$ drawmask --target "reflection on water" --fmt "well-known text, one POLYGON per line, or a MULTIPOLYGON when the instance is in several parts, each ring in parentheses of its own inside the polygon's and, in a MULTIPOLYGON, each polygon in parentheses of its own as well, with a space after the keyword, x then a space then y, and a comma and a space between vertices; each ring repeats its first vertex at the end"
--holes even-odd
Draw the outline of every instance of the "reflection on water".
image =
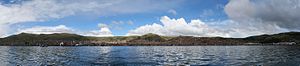
POLYGON ((0 64, 3 65, 15 66, 18 65, 30 66, 47 65, 64 65, 75 66, 88 65, 86 66, 95 65, 130 65, 128 66, 134 65, 138 66, 143 65, 197 65, 220 66, 229 66, 236 65, 240 66, 249 65, 268 65, 266 66, 272 65, 283 66, 281 65, 288 66, 286 65, 295 66, 300 66, 300 47, 294 46, 118 46, 110 47, 92 46, 70 47, 51 46, 49 47, 24 46, 23 46, 0 46, 0 64))

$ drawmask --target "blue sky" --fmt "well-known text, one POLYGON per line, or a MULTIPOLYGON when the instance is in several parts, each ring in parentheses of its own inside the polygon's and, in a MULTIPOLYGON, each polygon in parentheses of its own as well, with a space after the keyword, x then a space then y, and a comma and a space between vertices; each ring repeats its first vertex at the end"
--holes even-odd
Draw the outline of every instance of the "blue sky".
MULTIPOLYGON (((0 34, 5 35, 9 35, 23 32, 34 33, 46 33, 65 32, 72 31, 69 33, 84 34, 91 32, 89 35, 95 34, 99 35, 106 34, 121 36, 128 35, 136 35, 148 33, 156 33, 162 35, 180 35, 203 36, 213 36, 236 37, 266 33, 274 33, 286 31, 290 31, 281 25, 271 26, 267 28, 265 27, 257 28, 257 26, 251 26, 250 21, 238 20, 243 18, 236 19, 236 14, 240 15, 244 15, 248 16, 248 12, 253 10, 245 11, 245 10, 253 8, 258 9, 259 6, 253 6, 252 4, 256 4, 263 6, 264 1, 253 1, 247 0, 243 1, 231 0, 232 1, 226 0, 141 0, 118 0, 114 1, 108 0, 89 0, 85 1, 77 0, 62 0, 64 1, 56 0, 45 1, 31 0, 0 0, 1 3, 0 10, 1 11, 0 16, 3 15, 6 17, 0 17, 0 20, 3 20, 0 25, 1 29, 7 29, 4 31, 0 32, 0 34), (243 26, 256 27, 254 28, 246 28, 241 30, 239 26, 243 26), (253 33, 239 33, 247 30, 253 30, 253 33), (271 31, 259 31, 255 29, 261 29, 262 28, 266 28, 266 30, 273 30, 271 31), (280 27, 277 29, 268 29, 275 27, 280 27), (169 24, 176 26, 177 27, 167 26, 169 24), (63 27, 58 28, 59 24, 63 27), (238 25, 232 25, 234 24, 240 24, 238 25), (186 27, 186 29, 180 29, 186 27), (195 23, 191 22, 195 21, 195 23), (171 23, 167 22, 170 21, 171 23), (177 24, 174 23, 181 23, 177 24)), ((245 20, 253 18, 245 17, 245 20)), ((259 17, 252 17, 255 18, 261 18, 259 17)), ((262 17, 261 20, 265 20, 262 17)), ((285 15, 288 16, 293 16, 291 15, 285 15)), ((284 5, 281 6, 285 7, 284 5)))
POLYGON ((147 12, 137 13, 124 14, 108 15, 102 16, 104 15, 87 14, 89 15, 83 14, 75 15, 62 18, 58 19, 52 19, 46 22, 33 22, 22 24, 22 25, 27 27, 36 26, 53 26, 62 24, 79 30, 84 30, 84 31, 100 29, 97 26, 98 23, 111 24, 112 21, 125 21, 123 22, 131 21, 135 24, 132 25, 127 25, 125 24, 121 25, 117 25, 124 29, 118 29, 112 28, 111 30, 114 35, 125 35, 128 31, 137 27, 140 26, 147 24, 151 24, 154 22, 159 23, 159 18, 162 16, 168 16, 174 18, 179 18, 183 17, 187 19, 187 20, 194 19, 198 19, 209 20, 213 19, 218 20, 222 20, 227 19, 227 17, 224 12, 222 6, 226 6, 227 0, 196 0, 194 1, 186 1, 177 5, 176 7, 171 8, 164 10, 147 12), (214 12, 215 13, 208 16, 202 17, 201 16, 204 12, 209 10, 214 12), (170 10, 175 10, 177 14, 173 15, 174 14, 167 12, 170 10))

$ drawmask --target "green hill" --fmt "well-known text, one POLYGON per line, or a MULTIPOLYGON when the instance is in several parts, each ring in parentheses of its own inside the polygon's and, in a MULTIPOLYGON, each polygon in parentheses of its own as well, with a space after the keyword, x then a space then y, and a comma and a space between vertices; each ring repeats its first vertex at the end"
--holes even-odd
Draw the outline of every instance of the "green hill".
POLYGON ((103 37, 97 37, 83 36, 75 34, 62 33, 48 34, 33 34, 23 33, 16 35, 9 36, 4 38, 0 38, 0 45, 17 46, 19 45, 24 46, 37 46, 41 44, 54 45, 56 46, 60 44, 58 43, 64 42, 66 46, 67 45, 74 46, 72 45, 79 44, 83 44, 81 43, 88 45, 88 44, 99 45, 118 45, 118 44, 131 45, 137 44, 138 45, 153 45, 151 44, 160 45, 166 44, 171 45, 222 45, 241 45, 249 43, 264 44, 268 44, 281 43, 283 44, 288 43, 299 44, 300 42, 300 32, 285 32, 287 33, 283 33, 268 35, 264 35, 252 36, 244 38, 233 38, 213 37, 203 37, 183 36, 171 36, 173 37, 167 36, 162 36, 155 34, 151 33, 140 36, 123 36, 103 37))
POLYGON ((156 34, 150 33, 147 34, 143 35, 138 37, 135 39, 130 40, 130 42, 163 42, 167 40, 162 37, 156 34))
POLYGON ((244 39, 250 42, 254 42, 265 43, 270 43, 285 42, 293 42, 300 43, 300 32, 285 32, 287 33, 282 33, 269 35, 265 35, 253 36, 247 37, 244 39))
POLYGON ((48 44, 58 44, 58 41, 76 41, 87 40, 87 38, 86 37, 74 34, 61 33, 49 34, 33 34, 25 33, 21 33, 17 35, 14 35, 3 38, 0 41, 2 46, 3 45, 31 45, 48 44))

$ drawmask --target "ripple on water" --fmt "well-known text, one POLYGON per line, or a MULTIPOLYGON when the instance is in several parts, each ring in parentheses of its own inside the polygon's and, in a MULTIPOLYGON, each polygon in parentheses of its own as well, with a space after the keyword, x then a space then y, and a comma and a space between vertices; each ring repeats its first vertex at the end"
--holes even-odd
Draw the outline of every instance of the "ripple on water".
POLYGON ((145 65, 150 65, 148 66, 157 65, 187 65, 218 66, 240 66, 247 65, 245 66, 252 65, 285 65, 296 66, 300 65, 300 51, 300 47, 294 46, 127 46, 109 47, 93 46, 71 47, 57 47, 53 46, 45 47, 36 47, 30 46, 32 47, 20 46, 0 46, 0 64, 12 66, 21 65, 27 66, 52 65, 66 65, 70 66, 93 65, 138 65, 136 66, 145 65))

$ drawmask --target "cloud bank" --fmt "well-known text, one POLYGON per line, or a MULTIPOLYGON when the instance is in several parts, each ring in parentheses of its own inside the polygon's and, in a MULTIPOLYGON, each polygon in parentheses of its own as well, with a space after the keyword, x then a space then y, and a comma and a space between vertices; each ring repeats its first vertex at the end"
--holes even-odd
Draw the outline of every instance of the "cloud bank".
MULTIPOLYGON (((298 0, 230 0, 228 4, 224 8, 225 12, 229 18, 228 20, 213 22, 203 22, 202 20, 198 19, 185 20, 184 18, 174 19, 164 16, 160 20, 161 24, 153 23, 153 24, 141 26, 135 29, 128 32, 127 35, 140 35, 148 33, 156 33, 162 35, 175 36, 182 35, 199 36, 203 37, 208 36, 236 37, 244 37, 252 35, 276 33, 280 32, 291 31, 300 31, 300 12, 300 1, 298 0)), ((163 10, 164 11, 169 10, 176 5, 181 2, 180 0, 170 1, 166 0, 162 1, 144 0, 133 0, 129 1, 125 0, 84 0, 50 0, 46 1, 42 0, 31 0, 29 1, 23 1, 16 4, 12 3, 13 4, 2 3, 0 0, 0 36, 7 34, 11 25, 23 23, 28 22, 41 22, 46 21, 52 19, 57 19, 78 14, 87 13, 97 14, 102 15, 111 15, 122 14, 139 13, 146 12, 163 10), (142 5, 148 5, 146 6, 140 6, 142 5)), ((50 28, 51 26, 42 26, 34 27, 22 30, 17 32, 47 33, 54 32, 59 32, 57 27, 61 27, 58 29, 64 29, 69 30, 67 26, 61 25, 57 26, 52 26, 53 30, 50 28)), ((86 35, 95 36, 108 35, 112 35, 112 34, 108 26, 101 23, 100 30, 94 30, 83 34, 86 35)), ((122 22, 115 22, 115 24, 122 24, 122 22)), ((173 11, 175 15, 176 11, 173 11)), ((168 12, 172 13, 172 11, 168 12)))
POLYGON ((64 18, 64 17, 78 14, 86 13, 103 15, 115 15, 120 14, 137 13, 153 11, 160 10, 166 10, 174 6, 176 6, 176 4, 180 3, 180 0, 175 0, 171 2, 167 1, 163 1, 155 2, 151 0, 132 0, 130 1, 124 0, 76 0, 28 0, 23 1, 19 1, 17 2, 11 1, 14 3, 8 3, 1 1, 0 2, 0 36, 2 36, 8 33, 9 31, 9 27, 14 24, 18 24, 26 22, 41 22, 46 21, 51 19, 55 19, 64 18), (143 5, 147 5, 148 6, 143 6, 143 5))
POLYGON ((99 22, 98 27, 101 29, 99 30, 94 30, 87 32, 81 35, 87 36, 91 36, 100 37, 104 37, 113 36, 113 35, 109 28, 108 29, 108 25, 100 23, 99 22))
POLYGON ((112 36, 114 35, 112 33, 106 24, 99 23, 98 26, 101 29, 97 30, 93 30, 86 32, 81 32, 75 29, 68 27, 64 25, 52 26, 35 26, 30 28, 20 29, 14 34, 17 34, 24 33, 39 34, 46 34, 61 33, 68 33, 77 34, 85 36, 103 37, 112 36))
POLYGON ((225 11, 229 18, 238 22, 246 24, 249 26, 253 25, 257 27, 269 28, 278 27, 291 30, 298 30, 300 29, 299 25, 300 26, 300 2, 299 0, 230 0, 230 1, 225 7, 225 11), (267 27, 265 26, 266 24, 267 26, 267 27))
POLYGON ((176 19, 172 19, 166 16, 162 16, 160 20, 162 24, 162 25, 154 23, 155 24, 149 25, 145 25, 138 28, 134 30, 130 30, 128 34, 126 35, 142 35, 148 33, 153 33, 162 35, 171 36, 187 35, 190 36, 218 36, 229 37, 228 33, 223 33, 225 32, 216 28, 218 27, 211 26, 205 22, 203 22, 200 20, 191 20, 191 22, 185 22, 187 21, 183 18, 176 19))
POLYGON ((257 26, 259 25, 253 25, 251 26, 247 24, 238 22, 232 20, 228 20, 212 22, 203 22, 202 20, 198 19, 193 19, 188 22, 183 18, 176 19, 172 19, 166 16, 162 16, 164 17, 161 17, 160 21, 162 24, 153 23, 153 24, 141 26, 133 30, 131 30, 126 34, 129 35, 143 35, 149 33, 153 33, 166 36, 178 36, 183 35, 188 36, 207 37, 232 37, 237 38, 250 36, 254 35, 258 35, 268 33, 277 33, 281 31, 285 31, 285 29, 283 29, 275 25, 266 25, 259 27, 257 26))
POLYGON ((173 36, 184 35, 196 36, 205 37, 215 36, 228 37, 245 37, 255 35, 266 34, 270 34, 282 32, 293 31, 299 31, 300 29, 300 12, 300 1, 298 0, 230 0, 228 4, 223 8, 225 12, 229 18, 228 20, 212 22, 202 22, 202 21, 198 19, 194 20, 192 18, 191 22, 185 22, 187 21, 183 18, 175 19, 170 19, 170 18, 166 16, 162 17, 160 21, 161 21, 162 25, 154 23, 155 24, 141 26, 136 29, 129 31, 130 32, 126 35, 140 35, 148 33, 156 33, 162 35, 169 35, 173 36))
POLYGON ((17 34, 21 33, 25 33, 38 34, 46 34, 61 33, 74 33, 74 29, 67 27, 64 25, 59 25, 57 26, 36 26, 31 28, 21 29, 18 30, 17 34))

